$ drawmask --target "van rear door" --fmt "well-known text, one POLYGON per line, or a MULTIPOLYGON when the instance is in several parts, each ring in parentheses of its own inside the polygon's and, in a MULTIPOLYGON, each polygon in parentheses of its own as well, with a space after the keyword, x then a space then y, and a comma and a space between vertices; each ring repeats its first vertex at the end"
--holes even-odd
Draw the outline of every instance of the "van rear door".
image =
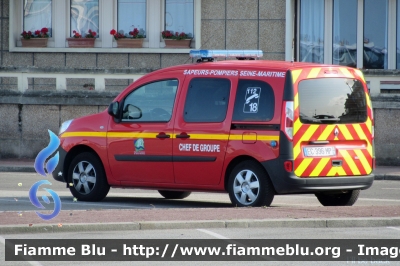
POLYGON ((359 72, 349 68, 312 68, 299 71, 292 76, 299 78, 294 83, 294 121, 293 131, 294 173, 300 177, 358 176, 372 174, 374 153, 373 148, 373 119, 372 108, 365 82, 359 72))

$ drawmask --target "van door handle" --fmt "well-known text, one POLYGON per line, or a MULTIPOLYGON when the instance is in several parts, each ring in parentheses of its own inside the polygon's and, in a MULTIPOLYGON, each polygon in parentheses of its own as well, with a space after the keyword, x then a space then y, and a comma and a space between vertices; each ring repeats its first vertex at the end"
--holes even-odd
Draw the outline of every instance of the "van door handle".
POLYGON ((329 141, 310 141, 309 144, 314 145, 322 145, 329 144, 329 141))
POLYGON ((341 167, 342 165, 342 160, 332 160, 332 166, 335 167, 341 167))
POLYGON ((159 133, 161 134, 156 135, 156 138, 163 139, 170 138, 170 135, 168 134, 162 133, 164 134, 159 133))
POLYGON ((190 138, 190 135, 189 135, 185 133, 177 135, 176 134, 176 138, 190 138))

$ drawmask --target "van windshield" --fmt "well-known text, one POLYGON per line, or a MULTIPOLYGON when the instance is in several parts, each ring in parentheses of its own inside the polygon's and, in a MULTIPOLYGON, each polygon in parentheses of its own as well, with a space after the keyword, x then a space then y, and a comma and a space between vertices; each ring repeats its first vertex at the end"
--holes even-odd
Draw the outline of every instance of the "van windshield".
POLYGON ((300 120, 303 124, 333 124, 356 123, 361 123, 366 121, 367 117, 367 109, 366 98, 362 83, 358 80, 345 78, 325 78, 321 79, 312 79, 300 81, 298 89, 300 120))

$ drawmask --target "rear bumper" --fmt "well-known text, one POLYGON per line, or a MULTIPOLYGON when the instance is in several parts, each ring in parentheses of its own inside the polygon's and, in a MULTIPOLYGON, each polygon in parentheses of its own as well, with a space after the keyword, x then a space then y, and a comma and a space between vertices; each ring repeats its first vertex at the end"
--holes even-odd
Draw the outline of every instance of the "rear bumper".
POLYGON ((262 164, 268 173, 270 177, 275 189, 278 194, 305 193, 313 193, 326 191, 349 190, 354 190, 358 189, 365 190, 372 186, 374 180, 374 176, 373 174, 362 176, 351 176, 329 177, 305 178, 299 178, 293 173, 289 173, 284 170, 283 164, 283 160, 279 159, 263 162, 262 164))

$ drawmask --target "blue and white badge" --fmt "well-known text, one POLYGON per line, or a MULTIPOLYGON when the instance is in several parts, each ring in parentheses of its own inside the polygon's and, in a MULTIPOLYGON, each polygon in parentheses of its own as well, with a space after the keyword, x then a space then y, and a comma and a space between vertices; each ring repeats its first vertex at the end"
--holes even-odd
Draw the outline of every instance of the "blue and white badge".
POLYGON ((245 100, 243 112, 246 113, 258 113, 259 103, 259 101, 261 93, 261 88, 259 87, 250 87, 246 89, 246 91, 245 100))

